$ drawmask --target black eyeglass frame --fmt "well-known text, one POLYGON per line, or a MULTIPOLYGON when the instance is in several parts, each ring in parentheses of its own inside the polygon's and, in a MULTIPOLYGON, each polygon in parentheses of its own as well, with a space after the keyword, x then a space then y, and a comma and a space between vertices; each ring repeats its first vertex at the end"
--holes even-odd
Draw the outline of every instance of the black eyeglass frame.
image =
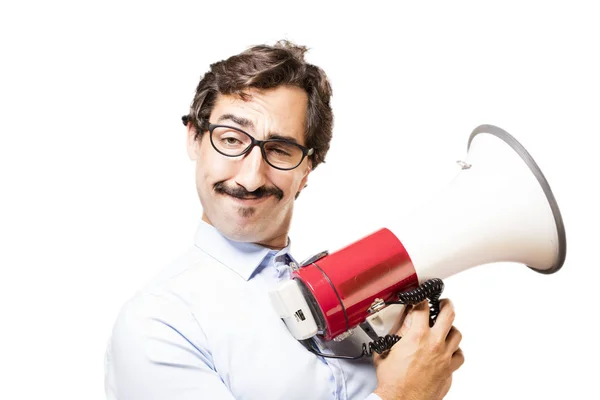
POLYGON ((301 164, 306 157, 312 155, 314 152, 314 148, 308 148, 297 143, 284 139, 276 139, 258 140, 248 133, 236 127, 218 124, 210 124, 209 122, 208 128, 211 144, 217 152, 227 157, 239 157, 251 151, 255 146, 259 146, 264 161, 273 168, 286 171, 295 169, 301 164), (244 134, 250 138, 251 142, 249 146, 242 153, 235 155, 226 154, 219 150, 213 141, 213 129, 220 128, 229 128, 244 134), (283 168, 273 165, 268 159, 264 148, 265 144, 271 142, 283 143, 295 146, 302 151, 302 157, 299 162, 295 166, 288 168, 283 168))

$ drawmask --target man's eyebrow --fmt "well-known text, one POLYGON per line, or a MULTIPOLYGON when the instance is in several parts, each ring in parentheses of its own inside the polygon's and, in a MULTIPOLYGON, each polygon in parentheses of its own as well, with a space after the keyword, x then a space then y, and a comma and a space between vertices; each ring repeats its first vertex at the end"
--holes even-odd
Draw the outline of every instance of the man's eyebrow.
POLYGON ((273 134, 269 134, 267 139, 279 139, 284 140, 298 144, 299 144, 296 138, 289 136, 282 135, 275 133, 271 133, 273 134))
POLYGON ((245 128, 254 128, 254 125, 252 121, 246 118, 237 116, 232 114, 224 114, 218 118, 217 123, 219 123, 224 121, 229 120, 245 128))

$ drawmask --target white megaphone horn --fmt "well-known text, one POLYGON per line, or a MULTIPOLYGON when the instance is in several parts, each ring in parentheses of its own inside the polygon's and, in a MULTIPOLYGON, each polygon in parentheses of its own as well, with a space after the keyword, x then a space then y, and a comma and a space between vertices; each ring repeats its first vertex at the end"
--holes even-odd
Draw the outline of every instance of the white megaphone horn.
POLYGON ((445 190, 415 213, 390 227, 408 251, 421 280, 429 278, 445 278, 471 267, 496 262, 513 262, 525 264, 537 272, 548 274, 558 271, 564 263, 566 255, 566 238, 564 225, 557 202, 545 177, 531 156, 517 140, 505 131, 493 125, 481 125, 474 130, 469 138, 467 159, 459 162, 463 169, 445 190))
POLYGON ((539 273, 550 274, 559 270, 564 263, 566 255, 566 234, 558 204, 545 177, 531 156, 517 140, 505 131, 493 125, 481 125, 474 130, 469 138, 467 159, 459 162, 462 169, 451 183, 434 198, 403 218, 333 253, 323 252, 311 257, 293 271, 291 280, 282 284, 270 294, 274 307, 296 339, 303 340, 318 334, 326 339, 343 339, 358 325, 370 327, 377 336, 388 334, 403 310, 404 305, 387 305, 397 302, 402 293, 410 292, 431 278, 445 278, 472 267, 497 262, 521 262, 539 273))

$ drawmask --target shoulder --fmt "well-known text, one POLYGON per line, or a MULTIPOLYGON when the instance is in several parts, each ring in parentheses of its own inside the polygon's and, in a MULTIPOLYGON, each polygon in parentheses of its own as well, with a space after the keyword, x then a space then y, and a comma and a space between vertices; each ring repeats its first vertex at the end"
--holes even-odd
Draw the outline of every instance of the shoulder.
POLYGON ((135 296, 147 297, 149 295, 164 297, 174 296, 186 304, 196 303, 217 294, 222 292, 223 286, 232 285, 238 285, 243 281, 238 274, 197 247, 193 246, 187 251, 168 265, 149 281, 143 287, 135 296))
POLYGON ((243 279, 229 268, 196 247, 192 247, 155 276, 123 304, 114 323, 108 344, 105 361, 107 388, 117 387, 118 379, 124 382, 135 378, 129 375, 134 372, 141 376, 149 376, 155 367, 170 365, 185 366, 186 369, 213 368, 213 362, 209 337, 223 319, 223 315, 215 315, 216 309, 215 305, 227 290, 225 288, 243 284, 243 279))
POLYGON ((140 291, 123 305, 114 323, 111 335, 107 346, 105 358, 105 383, 107 392, 135 388, 146 388, 160 383, 141 382, 151 376, 162 377, 164 366, 180 366, 190 371, 212 366, 213 362, 210 353, 207 339, 201 324, 185 302, 174 293, 166 291, 140 291))
POLYGON ((194 246, 173 261, 148 282, 121 307, 113 327, 112 336, 113 345, 122 346, 123 349, 136 347, 157 337, 179 336, 199 347, 205 346, 207 340, 205 332, 209 332, 213 326, 223 319, 220 308, 215 306, 223 301, 224 293, 229 293, 225 300, 244 291, 246 281, 228 267, 194 246))
POLYGON ((167 266, 149 281, 123 305, 116 320, 113 335, 122 330, 133 331, 145 330, 154 321, 159 320, 174 326, 179 325, 184 321, 193 320, 196 324, 200 323, 197 311, 205 305, 213 303, 215 298, 222 296, 223 291, 243 284, 243 280, 239 275, 198 248, 193 246, 167 266))
POLYGON ((123 304, 113 325, 108 349, 114 365, 128 366, 135 370, 146 368, 149 362, 154 364, 168 362, 172 359, 174 348, 186 349, 189 354, 205 353, 208 346, 206 336, 202 327, 202 323, 185 298, 164 288, 157 287, 153 290, 141 290, 123 304))

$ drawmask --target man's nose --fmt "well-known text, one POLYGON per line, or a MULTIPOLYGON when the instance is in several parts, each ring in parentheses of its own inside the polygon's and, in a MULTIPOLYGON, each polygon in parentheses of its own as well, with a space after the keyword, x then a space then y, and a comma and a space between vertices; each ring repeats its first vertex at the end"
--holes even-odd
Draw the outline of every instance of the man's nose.
POLYGON ((244 187, 248 192, 252 192, 266 184, 266 169, 270 167, 264 160, 259 146, 255 146, 250 152, 244 155, 238 172, 235 178, 236 183, 244 187))

